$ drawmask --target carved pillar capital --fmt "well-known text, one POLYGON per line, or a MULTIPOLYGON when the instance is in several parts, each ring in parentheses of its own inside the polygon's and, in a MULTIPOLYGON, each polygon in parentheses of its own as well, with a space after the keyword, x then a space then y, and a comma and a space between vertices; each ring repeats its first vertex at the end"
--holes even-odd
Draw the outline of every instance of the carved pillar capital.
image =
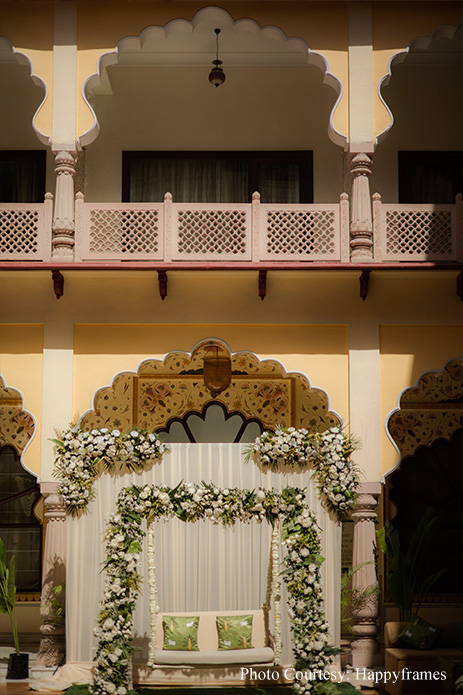
POLYGON ((363 565, 353 576, 352 583, 354 594, 357 600, 352 609, 352 615, 354 619, 353 631, 355 638, 352 644, 352 662, 355 667, 370 667, 376 664, 379 653, 379 646, 376 638, 378 630, 376 623, 379 610, 379 597, 375 590, 377 583, 375 560, 376 539, 375 534, 375 526, 377 518, 377 508, 381 487, 381 483, 365 483, 360 487, 352 515, 354 523, 353 546, 353 566, 363 565))
POLYGON ((52 257, 64 260, 72 260, 74 253, 75 214, 74 209, 74 180, 76 169, 76 153, 65 149, 55 152, 55 165, 56 183, 54 216, 53 220, 52 257))
POLYGON ((371 169, 372 160, 366 153, 361 152, 354 155, 351 160, 350 167, 350 171, 352 178, 351 213, 350 235, 351 259, 355 261, 371 261, 373 257, 373 243, 372 220, 369 180, 371 169))

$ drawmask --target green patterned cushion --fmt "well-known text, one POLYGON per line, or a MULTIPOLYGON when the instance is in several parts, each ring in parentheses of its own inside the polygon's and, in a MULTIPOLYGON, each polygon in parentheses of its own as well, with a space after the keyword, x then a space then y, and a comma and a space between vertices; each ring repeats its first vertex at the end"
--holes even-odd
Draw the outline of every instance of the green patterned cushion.
POLYGON ((175 616, 163 616, 163 623, 164 635, 163 650, 198 651, 197 635, 199 620, 199 616, 185 617, 175 616))
POLYGON ((219 639, 218 644, 218 650, 224 650, 249 649, 254 647, 251 642, 252 630, 252 615, 235 615, 231 616, 217 616, 216 621, 219 639))
POLYGON ((412 619, 398 636, 401 641, 412 647, 419 649, 428 649, 432 647, 436 640, 441 630, 415 615, 411 617, 412 619))

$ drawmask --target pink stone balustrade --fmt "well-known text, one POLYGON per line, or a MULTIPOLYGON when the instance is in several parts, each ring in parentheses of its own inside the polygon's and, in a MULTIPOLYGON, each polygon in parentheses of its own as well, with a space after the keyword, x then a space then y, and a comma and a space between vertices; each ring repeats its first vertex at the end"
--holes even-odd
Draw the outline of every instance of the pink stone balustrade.
MULTIPOLYGON (((79 192, 75 201, 75 233, 71 255, 66 261, 101 262, 139 261, 162 262, 272 262, 312 262, 347 263, 356 261, 352 254, 352 224, 349 220, 349 201, 344 192, 336 204, 262 204, 257 193, 250 204, 174 203, 168 193, 163 203, 87 203, 79 192)), ((410 205, 382 203, 380 194, 374 193, 372 200, 372 244, 371 263, 424 262, 451 263, 463 260, 463 196, 458 194, 455 205, 410 205)), ((52 253, 53 230, 53 196, 47 193, 43 204, 0 204, 0 261, 58 261, 52 253)))
POLYGON ((374 193, 373 198, 373 222, 374 260, 379 262, 422 261, 450 262, 463 260, 463 196, 459 193, 454 204, 383 204, 379 193, 374 193))
POLYGON ((181 203, 173 203, 169 193, 163 203, 85 203, 81 196, 76 198, 76 255, 83 261, 121 260, 237 262, 266 261, 348 261, 348 200, 345 193, 338 204, 284 205, 261 204, 257 193, 250 204, 181 203))
POLYGON ((44 203, 32 204, 20 204, 0 203, 0 260, 7 261, 49 261, 51 257, 52 245, 51 246, 52 234, 53 196, 47 192, 44 203))

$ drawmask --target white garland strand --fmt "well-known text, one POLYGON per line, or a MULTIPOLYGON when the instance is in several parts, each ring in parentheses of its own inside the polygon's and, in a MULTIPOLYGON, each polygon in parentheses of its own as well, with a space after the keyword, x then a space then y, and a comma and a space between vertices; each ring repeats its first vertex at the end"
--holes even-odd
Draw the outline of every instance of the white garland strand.
POLYGON ((274 597, 275 631, 274 649, 275 655, 275 664, 279 665, 281 661, 282 647, 281 612, 281 591, 280 568, 280 533, 279 524, 276 520, 272 530, 271 547, 271 556, 270 560, 272 565, 272 592, 274 597))
POLYGON ((149 645, 148 666, 152 668, 154 664, 156 652, 157 618, 160 608, 158 600, 156 577, 155 554, 155 543, 154 522, 148 522, 147 533, 147 545, 148 567, 149 600, 150 620, 150 636, 149 645))

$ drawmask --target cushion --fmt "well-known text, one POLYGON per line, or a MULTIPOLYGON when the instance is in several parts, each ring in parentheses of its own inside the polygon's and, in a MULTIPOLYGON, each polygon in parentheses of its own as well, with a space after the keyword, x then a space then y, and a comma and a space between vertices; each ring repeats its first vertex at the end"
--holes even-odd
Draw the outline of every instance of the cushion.
POLYGON ((154 659, 155 664, 160 666, 179 667, 190 666, 198 668, 207 667, 223 667, 247 664, 266 664, 271 665, 274 660, 274 651, 269 647, 239 650, 203 651, 177 651, 157 650, 154 659))
POLYGON ((199 616, 163 616, 163 623, 164 635, 163 650, 189 651, 198 651, 197 635, 199 620, 199 616))
POLYGON ((247 649, 254 648, 251 642, 252 630, 252 623, 253 617, 250 613, 246 615, 224 616, 217 616, 216 622, 218 633, 218 650, 228 650, 247 649))
POLYGON ((436 641, 441 630, 415 615, 399 635, 400 641, 416 649, 430 649, 436 641))

